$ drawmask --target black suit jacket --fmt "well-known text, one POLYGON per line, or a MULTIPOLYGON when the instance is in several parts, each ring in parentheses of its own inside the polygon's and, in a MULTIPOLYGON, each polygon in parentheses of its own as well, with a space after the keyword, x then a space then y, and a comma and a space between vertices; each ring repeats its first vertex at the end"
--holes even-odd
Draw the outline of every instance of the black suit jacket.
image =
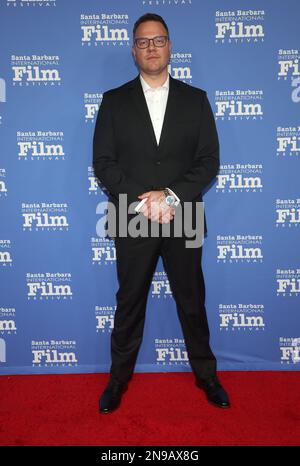
POLYGON ((174 191, 182 202, 202 200, 202 192, 216 176, 219 166, 219 144, 214 117, 205 91, 191 86, 170 77, 170 85, 164 121, 159 146, 157 143, 139 76, 116 89, 105 92, 98 114, 95 129, 93 145, 93 165, 96 176, 108 191, 112 200, 117 201, 120 193, 128 194, 128 203, 139 201, 138 196, 147 191, 168 187, 174 191))

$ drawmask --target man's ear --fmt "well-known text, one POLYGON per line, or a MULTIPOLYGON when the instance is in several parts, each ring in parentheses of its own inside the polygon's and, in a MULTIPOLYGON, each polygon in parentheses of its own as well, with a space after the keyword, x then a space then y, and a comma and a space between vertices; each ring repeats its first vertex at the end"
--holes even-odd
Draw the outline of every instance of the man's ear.
POLYGON ((136 59, 136 53, 133 45, 132 48, 132 54, 135 61, 136 59))

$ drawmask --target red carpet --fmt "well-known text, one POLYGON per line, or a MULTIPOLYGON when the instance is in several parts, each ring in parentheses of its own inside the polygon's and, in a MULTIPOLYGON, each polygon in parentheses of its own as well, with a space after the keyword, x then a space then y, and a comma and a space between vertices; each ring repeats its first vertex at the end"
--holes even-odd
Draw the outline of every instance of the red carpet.
POLYGON ((214 407, 207 403, 204 393, 195 386, 193 374, 186 373, 135 374, 118 410, 111 414, 98 414, 98 398, 105 386, 108 379, 108 374, 0 376, 1 401, 0 406, 0 445, 93 445, 164 446, 263 445, 300 445, 300 372, 220 372, 219 377, 231 398, 232 408, 225 410, 214 407))

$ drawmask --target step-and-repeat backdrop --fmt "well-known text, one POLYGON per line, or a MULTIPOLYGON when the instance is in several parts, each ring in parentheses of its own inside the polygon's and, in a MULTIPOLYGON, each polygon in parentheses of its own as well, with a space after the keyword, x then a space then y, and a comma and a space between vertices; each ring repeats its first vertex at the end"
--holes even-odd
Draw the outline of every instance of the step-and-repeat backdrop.
MULTIPOLYGON (((299 176, 300 139, 300 52, 299 25, 300 5, 298 0, 209 0, 0 0, 0 7, 0 200, 1 216, 0 239, 0 371, 4 374, 76 372, 107 372, 110 367, 110 338, 114 323, 117 283, 114 243, 97 235, 96 226, 102 215, 96 207, 107 198, 98 186, 92 170, 92 139, 97 112, 104 92, 134 78, 138 74, 131 55, 133 23, 141 15, 149 11, 161 14, 169 25, 173 48, 169 71, 173 77, 206 90, 213 109, 221 143, 221 167, 216 182, 205 196, 208 229, 203 260, 207 291, 207 309, 211 332, 211 342, 221 370, 298 370, 300 359, 299 295, 300 291, 300 199, 299 176)), ((191 371, 168 279, 160 258, 149 294, 144 338, 135 371, 191 371)))

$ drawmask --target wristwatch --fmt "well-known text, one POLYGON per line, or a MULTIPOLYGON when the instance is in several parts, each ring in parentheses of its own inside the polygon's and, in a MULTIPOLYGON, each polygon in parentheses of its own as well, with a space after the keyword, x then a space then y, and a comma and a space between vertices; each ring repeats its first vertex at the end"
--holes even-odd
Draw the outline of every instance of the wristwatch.
POLYGON ((163 191, 165 195, 165 201, 168 206, 171 206, 175 204, 175 197, 171 194, 169 193, 168 189, 164 188, 166 189, 163 189, 163 191))

